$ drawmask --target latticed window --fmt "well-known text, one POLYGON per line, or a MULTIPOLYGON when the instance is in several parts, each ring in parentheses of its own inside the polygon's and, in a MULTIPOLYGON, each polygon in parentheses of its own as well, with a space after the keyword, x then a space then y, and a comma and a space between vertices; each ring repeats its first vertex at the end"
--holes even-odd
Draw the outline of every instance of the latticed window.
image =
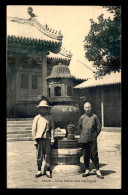
POLYGON ((19 87, 27 89, 28 87, 28 75, 26 74, 21 74, 21 86, 19 87))
POLYGON ((55 96, 61 96, 61 87, 57 86, 56 88, 55 86, 55 96))
POLYGON ((32 89, 37 89, 37 75, 32 75, 32 89))

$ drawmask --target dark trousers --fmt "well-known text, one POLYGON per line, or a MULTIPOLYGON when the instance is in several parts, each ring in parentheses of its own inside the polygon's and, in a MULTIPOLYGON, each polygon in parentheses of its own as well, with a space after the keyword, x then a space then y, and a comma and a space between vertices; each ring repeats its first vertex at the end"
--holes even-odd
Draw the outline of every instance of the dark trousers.
POLYGON ((99 169, 99 161, 98 154, 97 143, 95 140, 94 142, 84 143, 82 144, 83 154, 84 161, 85 167, 85 169, 89 169, 89 165, 90 159, 91 159, 94 165, 97 170, 99 169))
POLYGON ((50 169, 50 165, 51 157, 50 159, 51 151, 51 143, 50 139, 46 139, 40 138, 42 139, 37 139, 37 146, 36 148, 37 152, 36 150, 37 156, 37 166, 40 167, 42 166, 43 159, 45 159, 45 169, 48 170, 50 169))

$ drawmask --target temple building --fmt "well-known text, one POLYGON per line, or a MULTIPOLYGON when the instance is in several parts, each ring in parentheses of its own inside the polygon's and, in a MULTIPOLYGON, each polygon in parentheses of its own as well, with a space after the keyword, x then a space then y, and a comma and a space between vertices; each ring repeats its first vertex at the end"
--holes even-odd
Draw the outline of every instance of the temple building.
POLYGON ((46 79, 48 72, 47 60, 47 55, 51 52, 58 54, 62 45, 62 40, 63 36, 61 33, 49 28, 47 25, 41 25, 35 16, 29 13, 33 12, 32 8, 28 8, 28 13, 31 17, 27 19, 12 17, 8 17, 7 20, 7 115, 10 116, 32 116, 35 114, 35 106, 37 103, 38 95, 42 95, 47 96, 47 83, 46 79))
MULTIPOLYGON (((62 42, 63 36, 60 31, 56 31, 55 29, 51 29, 47 24, 43 25, 38 22, 38 18, 33 12, 33 10, 30 6, 27 11, 28 13, 28 19, 13 17, 8 17, 7 20, 7 66, 6 70, 7 78, 7 117, 32 117, 36 115, 37 111, 36 106, 41 96, 48 97, 49 90, 47 84, 47 77, 50 76, 52 68, 56 65, 60 63, 68 66, 72 57, 71 51, 67 51, 66 49, 62 47, 62 42)), ((80 79, 75 79, 75 85, 80 84, 84 80, 80 79)))

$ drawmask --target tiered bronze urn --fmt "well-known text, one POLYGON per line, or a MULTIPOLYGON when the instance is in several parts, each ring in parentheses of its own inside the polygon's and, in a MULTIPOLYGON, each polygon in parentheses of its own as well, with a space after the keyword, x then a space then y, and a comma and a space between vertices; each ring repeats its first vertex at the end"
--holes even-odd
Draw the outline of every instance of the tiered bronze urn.
POLYGON ((74 97, 74 87, 73 89, 75 77, 70 74, 70 71, 67 65, 64 65, 60 63, 59 64, 54 66, 52 70, 51 74, 48 78, 47 76, 48 90, 48 98, 52 105, 52 107, 50 111, 54 121, 56 130, 55 131, 55 142, 52 149, 51 154, 52 165, 53 169, 53 173, 58 174, 79 174, 81 171, 80 157, 82 156, 82 151, 78 142, 78 139, 74 137, 74 132, 77 126, 77 124, 79 119, 80 113, 78 105, 74 97), (61 129, 65 129, 65 134, 61 133, 61 129), (60 133, 58 133, 58 129, 60 129, 60 133))

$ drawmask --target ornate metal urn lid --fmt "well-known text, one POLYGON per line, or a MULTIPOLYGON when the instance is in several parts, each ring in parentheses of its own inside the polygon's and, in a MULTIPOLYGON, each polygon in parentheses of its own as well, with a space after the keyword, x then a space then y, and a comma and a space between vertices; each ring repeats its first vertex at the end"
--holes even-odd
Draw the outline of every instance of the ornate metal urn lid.
POLYGON ((71 75, 69 68, 68 69, 67 65, 62 65, 60 62, 59 64, 54 66, 52 70, 51 75, 47 77, 47 79, 56 78, 70 78, 74 79, 75 77, 71 75))

